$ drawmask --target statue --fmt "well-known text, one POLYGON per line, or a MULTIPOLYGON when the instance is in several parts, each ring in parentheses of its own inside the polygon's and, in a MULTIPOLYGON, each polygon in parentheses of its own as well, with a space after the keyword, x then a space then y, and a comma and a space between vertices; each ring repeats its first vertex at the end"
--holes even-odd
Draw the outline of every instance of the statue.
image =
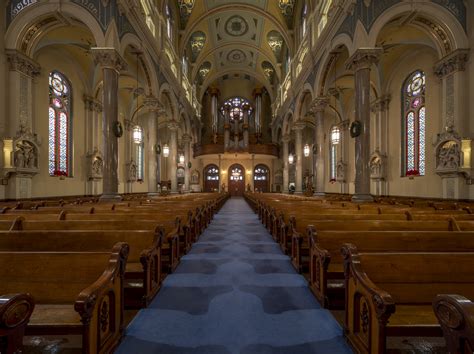
POLYGON ((451 170, 458 169, 460 166, 461 152, 459 146, 459 144, 453 141, 448 141, 439 149, 438 156, 438 164, 437 169, 447 170, 447 169, 451 170))
POLYGON ((35 146, 26 140, 19 140, 16 145, 16 150, 14 154, 14 163, 17 168, 32 168, 30 169, 36 168, 36 161, 37 163, 36 155, 35 146))
POLYGON ((100 176, 102 175, 103 167, 103 163, 102 159, 99 158, 95 158, 92 164, 92 173, 96 176, 100 176))

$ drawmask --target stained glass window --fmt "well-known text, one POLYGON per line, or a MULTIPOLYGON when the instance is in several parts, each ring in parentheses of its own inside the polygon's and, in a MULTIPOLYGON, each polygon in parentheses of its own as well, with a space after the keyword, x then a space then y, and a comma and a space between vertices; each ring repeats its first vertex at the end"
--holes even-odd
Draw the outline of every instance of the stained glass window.
POLYGON ((206 171, 206 180, 211 181, 218 181, 219 179, 219 169, 216 167, 218 166, 211 165, 206 171))
POLYGON ((165 7, 166 23, 167 35, 170 40, 172 39, 172 34, 173 36, 172 29, 172 15, 171 10, 168 4, 167 3, 165 7))
POLYGON ((336 180, 337 158, 337 145, 339 145, 340 141, 340 137, 341 135, 339 127, 335 126, 331 128, 330 135, 330 157, 329 161, 330 165, 330 181, 334 181, 336 180))
POLYGON ((240 120, 244 119, 243 118, 243 107, 246 103, 250 106, 249 113, 249 117, 253 110, 251 106, 249 101, 243 98, 239 97, 235 97, 227 100, 224 104, 220 109, 222 114, 225 115, 225 107, 228 106, 230 107, 230 117, 233 121, 236 117, 240 120))
POLYGON ((48 168, 50 176, 70 176, 71 144, 71 107, 72 103, 71 86, 64 75, 57 71, 52 71, 49 76, 49 98, 50 102, 49 107, 49 155, 49 164, 48 168))
POLYGON ((405 155, 404 158, 403 175, 408 176, 421 176, 425 175, 425 156, 426 134, 425 83, 426 79, 423 71, 418 70, 408 76, 403 86, 402 95, 402 104, 404 135, 403 143, 405 155))
POLYGON ((237 181, 242 181, 243 179, 243 172, 241 168, 239 167, 235 167, 231 169, 230 180, 237 181))
POLYGON ((266 180, 268 179, 269 171, 267 167, 263 165, 257 165, 254 171, 254 180, 257 181, 262 180, 266 180))

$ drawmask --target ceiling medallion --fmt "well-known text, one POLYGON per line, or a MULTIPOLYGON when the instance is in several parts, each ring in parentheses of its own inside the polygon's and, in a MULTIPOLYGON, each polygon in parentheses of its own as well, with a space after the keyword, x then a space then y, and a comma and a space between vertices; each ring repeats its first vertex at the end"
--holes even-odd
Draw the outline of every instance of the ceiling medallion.
POLYGON ((235 50, 232 50, 228 53, 227 58, 228 61, 235 64, 239 64, 245 61, 246 57, 245 53, 241 50, 237 49, 233 49, 235 50))
POLYGON ((241 36, 247 33, 249 27, 247 23, 243 17, 236 15, 231 17, 226 21, 225 26, 225 30, 228 35, 235 36, 241 36))

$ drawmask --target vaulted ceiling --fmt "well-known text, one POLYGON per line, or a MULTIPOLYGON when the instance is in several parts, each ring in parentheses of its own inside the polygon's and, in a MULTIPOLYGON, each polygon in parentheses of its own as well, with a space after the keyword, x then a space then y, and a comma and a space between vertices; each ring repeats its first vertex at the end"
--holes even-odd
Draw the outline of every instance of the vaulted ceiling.
POLYGON ((202 94, 207 87, 216 83, 234 79, 254 81, 258 86, 265 86, 271 93, 277 83, 281 82, 281 65, 286 55, 287 51, 294 47, 290 28, 294 12, 295 0, 198 0, 194 1, 180 0, 182 35, 180 39, 180 54, 188 57, 191 64, 190 73, 190 79, 198 85, 202 94))

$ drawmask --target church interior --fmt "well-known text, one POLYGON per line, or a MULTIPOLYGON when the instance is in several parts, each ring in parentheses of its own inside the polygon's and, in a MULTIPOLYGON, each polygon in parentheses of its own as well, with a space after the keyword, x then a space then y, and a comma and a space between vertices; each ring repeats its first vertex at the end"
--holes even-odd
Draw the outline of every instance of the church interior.
POLYGON ((458 0, 5 0, 0 7, 0 288, 0 354, 43 353, 295 354, 303 353, 474 353, 474 120, 474 65, 469 48, 474 46, 474 1, 458 0))

